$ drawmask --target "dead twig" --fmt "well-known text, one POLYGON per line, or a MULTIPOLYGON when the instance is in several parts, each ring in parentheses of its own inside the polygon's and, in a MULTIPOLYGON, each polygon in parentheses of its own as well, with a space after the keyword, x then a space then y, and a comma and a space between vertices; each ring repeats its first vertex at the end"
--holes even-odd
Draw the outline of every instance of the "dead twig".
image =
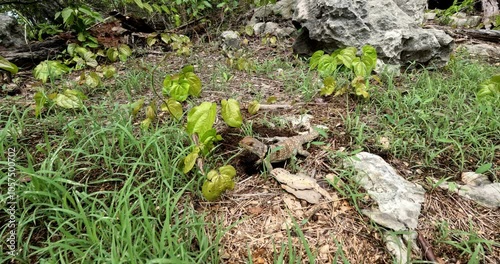
POLYGON ((430 245, 425 239, 421 233, 418 233, 418 237, 417 238, 420 246, 423 250, 423 254, 424 254, 426 260, 438 263, 437 261, 430 245))

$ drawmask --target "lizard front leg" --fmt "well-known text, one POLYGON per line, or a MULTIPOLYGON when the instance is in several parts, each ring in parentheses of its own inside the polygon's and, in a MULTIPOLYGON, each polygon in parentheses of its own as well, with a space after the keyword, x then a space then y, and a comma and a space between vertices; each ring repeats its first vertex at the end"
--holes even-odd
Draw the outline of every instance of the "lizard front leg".
POLYGON ((298 148, 296 149, 298 150, 296 150, 298 154, 299 154, 306 157, 310 155, 310 153, 302 147, 298 148))

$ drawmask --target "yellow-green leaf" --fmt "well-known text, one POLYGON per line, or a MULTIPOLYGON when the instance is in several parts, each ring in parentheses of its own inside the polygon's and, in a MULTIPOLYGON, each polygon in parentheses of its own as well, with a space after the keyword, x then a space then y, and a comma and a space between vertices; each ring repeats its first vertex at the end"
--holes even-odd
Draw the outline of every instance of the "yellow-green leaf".
POLYGON ((225 100, 221 100, 222 111, 221 109, 222 116, 225 122, 231 127, 239 128, 242 124, 242 115, 241 115, 239 102, 234 99, 228 99, 227 101, 225 100))
POLYGON ((200 149, 199 147, 195 147, 192 152, 185 157, 183 163, 184 163, 183 172, 185 174, 189 172, 194 166, 196 162, 196 160, 199 156, 200 149))
MULTIPOLYGON (((196 97, 200 95, 201 91, 202 85, 201 81, 197 75, 191 71, 189 72, 185 72, 184 75, 185 80, 188 82, 189 86, 189 95, 196 96, 196 97)), ((188 69, 190 68, 186 69, 186 70, 190 70, 188 69)), ((183 69, 184 72, 185 69, 183 69)))
POLYGON ((254 32, 253 26, 249 25, 245 26, 245 33, 249 36, 253 36, 254 32))
POLYGON ((141 129, 145 130, 148 129, 152 122, 152 120, 148 118, 147 118, 143 120, 140 125, 141 129))
POLYGON ((219 169, 219 172, 212 170, 207 174, 207 179, 204 183, 202 187, 202 193, 205 198, 209 201, 213 201, 220 197, 226 190, 232 190, 235 184, 233 179, 236 173, 234 169, 227 168, 232 166, 228 165, 223 167, 219 169), (229 172, 231 174, 225 174, 229 172))
POLYGON ((161 35, 161 39, 164 43, 169 44, 170 44, 171 40, 171 35, 167 33, 162 33, 161 35))
POLYGON ((163 103, 161 107, 162 111, 165 111, 171 114, 175 119, 180 120, 181 116, 182 118, 183 112, 182 106, 179 102, 172 98, 168 98, 166 103, 163 103))
POLYGON ((276 102, 277 101, 277 97, 275 96, 271 96, 269 97, 268 97, 266 101, 268 104, 272 104, 276 102))
POLYGON ((343 63, 347 68, 352 69, 352 62, 356 56, 357 49, 354 47, 347 47, 345 48, 340 50, 339 54, 336 57, 339 61, 343 63))
POLYGON ((235 177, 236 175, 236 171, 234 167, 230 165, 226 165, 219 168, 219 172, 222 174, 223 174, 227 175, 231 177, 235 177))
POLYGON ((170 87, 170 96, 176 100, 177 101, 182 102, 186 100, 189 94, 190 86, 187 80, 180 80, 182 81, 178 81, 172 82, 172 84, 170 87))
POLYGON ((136 101, 130 105, 130 107, 132 111, 132 116, 135 117, 138 113, 142 107, 144 103, 144 99, 140 99, 136 101))
POLYGON ((36 66, 34 70, 34 77, 40 80, 44 83, 47 82, 48 78, 51 77, 55 78, 59 77, 65 73, 69 72, 70 68, 58 61, 47 61, 49 60, 41 62, 39 65, 36 66))
POLYGON ((151 119, 152 122, 156 117, 156 105, 154 101, 153 102, 152 101, 148 107, 147 106, 146 113, 146 118, 151 119))
POLYGON ((187 117, 187 124, 186 131, 191 135, 195 133, 201 136, 202 135, 211 129, 215 121, 216 115, 216 103, 204 102, 199 105, 194 107, 190 110, 187 117))
POLYGON ((370 96, 366 89, 366 81, 362 76, 358 76, 352 80, 351 84, 355 89, 354 88, 355 92, 356 95, 364 97, 366 99, 368 99, 370 96))
POLYGON ((190 72, 193 73, 194 71, 194 66, 192 65, 188 65, 184 67, 183 66, 182 73, 186 73, 190 72))
POLYGON ((117 61, 119 54, 118 50, 115 48, 109 48, 106 53, 107 58, 112 62, 113 62, 117 61))
POLYGON ((315 52, 314 52, 311 58, 309 63, 310 67, 310 70, 312 70, 318 67, 319 62, 320 58, 324 55, 324 51, 323 50, 319 50, 315 52))
POLYGON ((100 85, 101 84, 101 80, 99 76, 95 72, 91 72, 86 76, 85 81, 86 85, 90 86, 90 87, 94 88, 100 85))
POLYGON ((43 108, 48 99, 44 92, 40 92, 42 91, 35 93, 34 97, 35 103, 35 116, 37 117, 40 115, 41 111, 43 108))
POLYGON ((319 58, 318 66, 318 70, 322 75, 326 75, 327 76, 333 74, 337 67, 337 60, 336 58, 329 55, 323 55, 323 56, 319 58))
POLYGON ((336 83, 335 79, 331 76, 329 76, 325 78, 323 82, 323 87, 320 91, 320 95, 323 96, 328 96, 332 94, 335 91, 336 87, 336 83))
POLYGON ((128 56, 132 55, 132 51, 129 46, 125 44, 122 44, 118 46, 118 48, 119 52, 128 56))
POLYGON ((81 92, 74 90, 66 89, 62 94, 57 94, 57 95, 54 100, 57 105, 64 108, 69 109, 79 108, 83 107, 83 104, 82 99, 86 97, 81 92))
POLYGON ((85 61, 86 65, 87 65, 94 68, 98 66, 98 63, 96 59, 95 58, 95 54, 93 52, 89 51, 86 51, 82 56, 85 61))
POLYGON ((113 66, 106 66, 102 67, 102 72, 104 77, 106 78, 110 78, 114 76, 116 72, 116 68, 113 66))
POLYGON ((153 46, 156 42, 157 41, 156 37, 148 37, 146 40, 146 42, 149 47, 153 46))
POLYGON ((349 88, 349 85, 345 85, 339 89, 336 89, 336 91, 334 95, 335 96, 339 96, 344 94, 348 92, 349 88))
POLYGON ((253 100, 253 101, 249 103, 248 108, 248 112, 253 115, 254 114, 256 114, 260 108, 260 104, 257 100, 253 100))

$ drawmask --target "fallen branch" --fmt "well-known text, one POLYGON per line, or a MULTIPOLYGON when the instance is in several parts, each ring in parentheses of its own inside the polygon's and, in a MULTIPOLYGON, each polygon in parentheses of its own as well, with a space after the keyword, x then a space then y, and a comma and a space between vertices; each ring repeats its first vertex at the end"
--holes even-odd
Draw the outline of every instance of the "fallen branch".
MULTIPOLYGON (((261 104, 260 103, 259 110, 271 110, 284 109, 288 109, 292 108, 292 105, 286 104, 261 104)), ((248 104, 245 104, 240 108, 244 109, 248 109, 248 104)))

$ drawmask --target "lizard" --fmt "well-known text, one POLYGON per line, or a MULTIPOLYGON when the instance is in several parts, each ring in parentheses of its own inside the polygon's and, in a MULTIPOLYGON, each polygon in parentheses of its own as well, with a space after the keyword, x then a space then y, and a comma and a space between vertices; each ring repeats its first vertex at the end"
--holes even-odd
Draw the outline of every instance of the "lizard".
POLYGON ((310 203, 315 204, 319 203, 319 197, 324 196, 328 201, 333 201, 333 199, 328 192, 324 189, 317 183, 315 179, 301 173, 293 174, 284 169, 280 168, 276 168, 271 171, 271 175, 279 182, 282 184, 281 187, 298 198, 308 201, 310 203))
POLYGON ((284 161, 296 155, 297 153, 303 156, 307 156, 310 154, 303 148, 303 144, 307 143, 317 138, 319 134, 314 128, 308 133, 291 137, 281 138, 277 138, 279 142, 269 145, 267 145, 260 141, 250 136, 245 137, 239 142, 239 146, 255 154, 259 157, 257 164, 265 163, 264 164, 268 171, 272 171, 272 163, 284 161))

